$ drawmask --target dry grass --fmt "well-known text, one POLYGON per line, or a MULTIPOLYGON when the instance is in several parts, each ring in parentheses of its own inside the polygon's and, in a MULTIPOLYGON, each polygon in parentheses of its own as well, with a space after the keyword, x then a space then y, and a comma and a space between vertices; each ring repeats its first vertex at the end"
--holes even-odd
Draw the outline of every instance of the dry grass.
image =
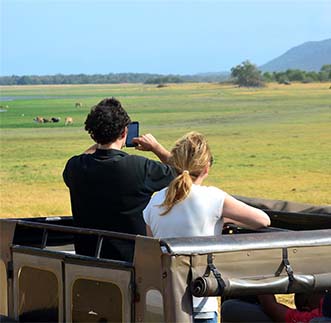
POLYGON ((70 200, 68 191, 63 183, 53 183, 52 187, 46 183, 36 185, 32 188, 32 184, 16 183, 7 183, 5 188, 3 185, 1 188, 1 207, 2 217, 6 218, 9 217, 13 218, 26 217, 39 217, 55 215, 70 215, 70 200), (45 207, 47 204, 47 214, 45 214, 45 207))
POLYGON ((287 294, 283 295, 276 295, 276 297, 277 301, 290 307, 291 308, 295 308, 294 301, 294 294, 285 295, 287 294))

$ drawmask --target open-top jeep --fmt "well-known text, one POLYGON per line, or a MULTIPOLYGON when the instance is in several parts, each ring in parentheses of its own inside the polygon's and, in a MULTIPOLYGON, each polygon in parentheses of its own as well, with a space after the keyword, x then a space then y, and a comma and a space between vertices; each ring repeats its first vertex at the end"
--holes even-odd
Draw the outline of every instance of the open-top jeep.
POLYGON ((245 202, 265 210, 272 220, 272 227, 256 232, 242 229, 230 224, 225 226, 223 236, 164 239, 160 240, 143 236, 74 227, 71 217, 34 218, 24 219, 0 219, 1 248, 0 261, 1 294, 0 299, 0 310, 3 320, 11 319, 24 322, 190 322, 192 318, 192 295, 232 297, 268 293, 284 294, 328 289, 331 285, 331 207, 319 207, 287 202, 237 197, 245 202), (100 258, 104 240, 134 240, 134 260, 130 262, 100 258), (74 242, 76 236, 96 236, 95 257, 88 257, 75 253, 74 242))

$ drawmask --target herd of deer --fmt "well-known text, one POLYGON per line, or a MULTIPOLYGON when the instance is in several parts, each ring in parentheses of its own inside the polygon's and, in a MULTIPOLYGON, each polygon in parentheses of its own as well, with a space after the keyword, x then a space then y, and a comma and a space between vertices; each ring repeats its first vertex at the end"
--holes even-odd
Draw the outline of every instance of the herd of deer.
MULTIPOLYGON (((61 121, 61 119, 60 117, 56 117, 46 118, 39 116, 38 116, 33 119, 36 123, 57 123, 61 121)), ((70 116, 69 116, 65 118, 65 122, 64 123, 65 125, 69 125, 73 124, 73 118, 70 116)), ((80 102, 76 102, 75 105, 76 108, 82 108, 83 106, 84 105, 80 102)))
MULTIPOLYGON (((38 116, 33 119, 36 123, 57 123, 61 121, 61 119, 60 117, 56 117, 46 118, 39 116, 38 116)), ((65 120, 65 125, 68 125, 73 124, 73 118, 71 117, 66 117, 65 120)))

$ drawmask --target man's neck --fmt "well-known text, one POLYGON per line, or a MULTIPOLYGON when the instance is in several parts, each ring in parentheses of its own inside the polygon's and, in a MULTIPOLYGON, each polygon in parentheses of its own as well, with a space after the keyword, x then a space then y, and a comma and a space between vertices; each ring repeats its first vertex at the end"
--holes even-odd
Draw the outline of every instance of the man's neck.
POLYGON ((115 142, 104 144, 98 144, 98 147, 96 148, 106 150, 112 149, 121 150, 123 146, 123 140, 116 140, 115 142))

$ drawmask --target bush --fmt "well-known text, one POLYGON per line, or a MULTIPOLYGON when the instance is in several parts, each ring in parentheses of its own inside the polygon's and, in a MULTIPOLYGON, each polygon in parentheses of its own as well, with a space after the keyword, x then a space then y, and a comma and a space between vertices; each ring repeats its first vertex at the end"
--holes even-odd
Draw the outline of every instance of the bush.
POLYGON ((231 69, 231 75, 234 79, 234 83, 240 85, 238 86, 251 87, 260 87, 264 86, 264 84, 261 73, 254 64, 251 63, 247 60, 236 66, 231 69))

